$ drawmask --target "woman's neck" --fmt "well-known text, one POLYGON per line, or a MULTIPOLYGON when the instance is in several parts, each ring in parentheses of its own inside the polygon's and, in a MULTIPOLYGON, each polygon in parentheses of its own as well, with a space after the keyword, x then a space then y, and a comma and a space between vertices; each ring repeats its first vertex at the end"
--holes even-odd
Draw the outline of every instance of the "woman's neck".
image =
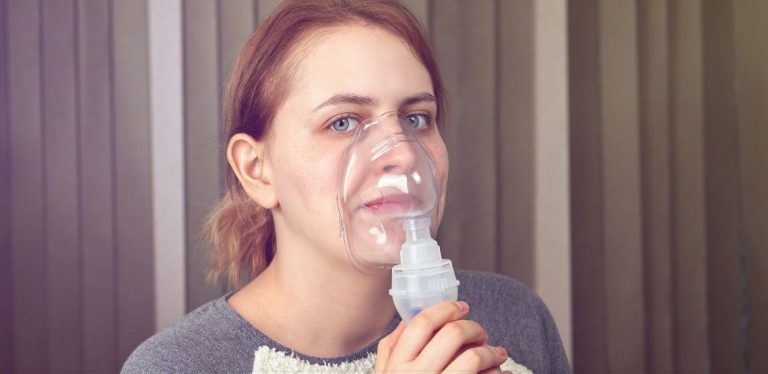
POLYGON ((319 357, 336 357, 351 353, 369 344, 382 334, 397 312, 387 291, 390 285, 390 275, 386 272, 367 274, 358 271, 347 264, 331 263, 330 259, 317 256, 309 259, 305 252, 300 256, 281 255, 282 251, 278 251, 272 263, 257 277, 230 298, 229 302, 232 308, 263 333, 279 343, 304 354, 319 357))

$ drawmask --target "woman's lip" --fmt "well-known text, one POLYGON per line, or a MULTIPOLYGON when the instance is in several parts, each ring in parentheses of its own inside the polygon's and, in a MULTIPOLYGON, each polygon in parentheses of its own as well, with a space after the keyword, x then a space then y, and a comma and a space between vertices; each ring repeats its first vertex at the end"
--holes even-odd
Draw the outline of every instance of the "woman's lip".
POLYGON ((394 194, 392 195, 383 196, 365 203, 364 202, 364 207, 372 212, 385 214, 402 213, 408 212, 418 205, 418 200, 413 195, 407 194, 394 194))

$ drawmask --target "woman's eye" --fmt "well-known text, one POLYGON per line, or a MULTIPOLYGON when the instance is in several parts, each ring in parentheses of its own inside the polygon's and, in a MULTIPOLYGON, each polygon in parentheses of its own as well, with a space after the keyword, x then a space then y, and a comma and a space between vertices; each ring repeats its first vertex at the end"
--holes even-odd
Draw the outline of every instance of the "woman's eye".
POLYGON ((359 121, 351 117, 345 117, 334 120, 330 126, 333 131, 340 132, 342 133, 351 131, 355 129, 359 125, 359 121))
POLYGON ((428 127, 430 123, 430 116, 423 114, 411 114, 406 116, 409 125, 410 125, 415 129, 424 129, 428 127))

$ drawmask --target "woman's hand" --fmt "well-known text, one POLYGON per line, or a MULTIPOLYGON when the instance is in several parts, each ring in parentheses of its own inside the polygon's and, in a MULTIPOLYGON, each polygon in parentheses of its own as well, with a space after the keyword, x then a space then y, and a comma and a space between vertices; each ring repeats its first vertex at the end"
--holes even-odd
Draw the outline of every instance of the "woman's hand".
POLYGON ((390 334, 382 339, 377 346, 376 373, 401 372, 500 372, 499 367, 507 358, 507 352, 501 347, 492 347, 487 345, 488 333, 476 322, 462 319, 468 314, 469 307, 464 301, 454 302, 450 301, 438 304, 424 310, 416 315, 407 326, 402 323, 390 334))

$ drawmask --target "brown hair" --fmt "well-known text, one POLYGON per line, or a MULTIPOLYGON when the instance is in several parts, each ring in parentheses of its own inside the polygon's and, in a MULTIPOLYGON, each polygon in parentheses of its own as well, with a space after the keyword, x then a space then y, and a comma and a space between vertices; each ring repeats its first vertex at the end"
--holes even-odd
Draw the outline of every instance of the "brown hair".
MULTIPOLYGON (((437 121, 441 123, 441 114, 444 110, 443 86, 435 60, 414 16, 400 2, 389 0, 287 0, 278 6, 250 37, 239 55, 228 85, 224 103, 224 123, 227 143, 236 133, 245 133, 259 140, 268 134, 275 112, 287 95, 292 69, 291 57, 299 44, 322 29, 352 23, 374 25, 385 29, 403 39, 429 72, 438 106, 437 121)), ((275 251, 275 233, 270 211, 258 205, 247 196, 231 168, 226 168, 227 191, 208 219, 205 232, 213 248, 212 264, 208 278, 215 281, 225 273, 231 285, 236 287, 260 272, 271 262, 275 251)))

